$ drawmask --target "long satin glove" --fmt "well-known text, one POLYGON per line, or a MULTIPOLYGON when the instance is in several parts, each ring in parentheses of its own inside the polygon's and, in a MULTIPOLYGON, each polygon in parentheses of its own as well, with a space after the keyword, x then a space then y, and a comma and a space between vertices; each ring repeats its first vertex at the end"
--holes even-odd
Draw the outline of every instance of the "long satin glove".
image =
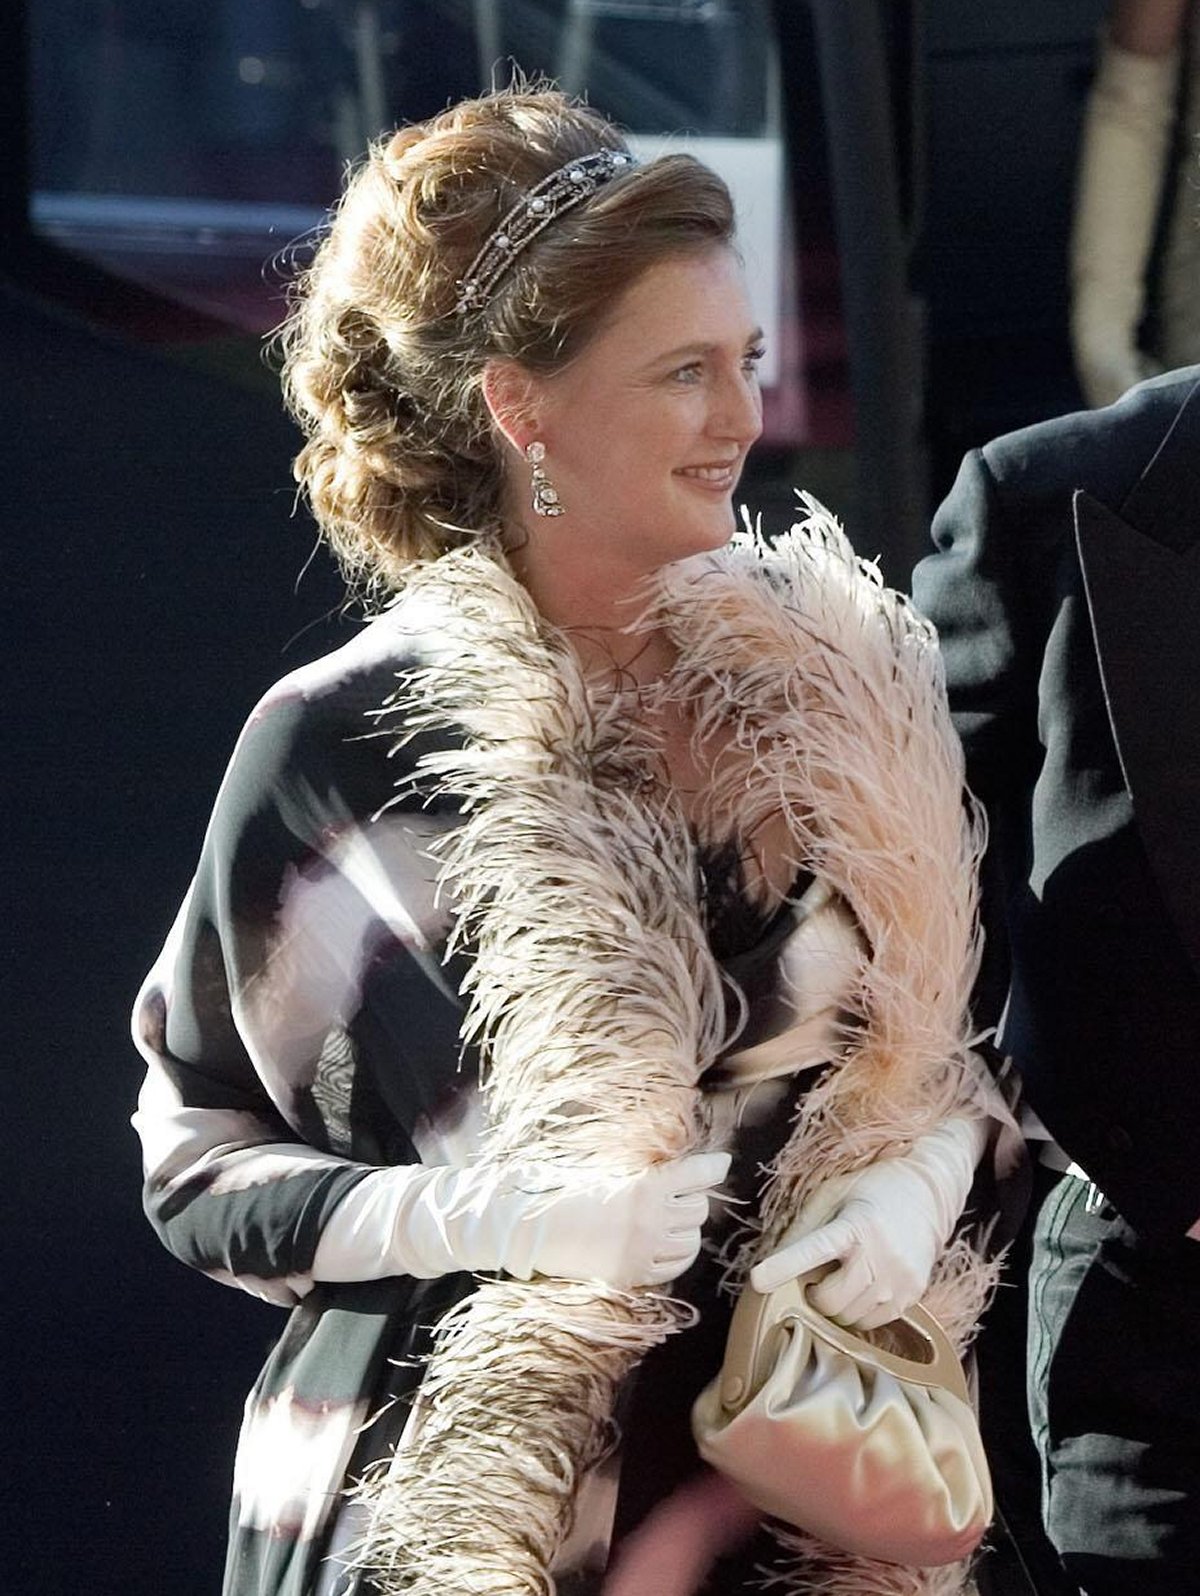
POLYGON ((507 1171, 503 1179, 478 1168, 403 1166, 372 1171, 342 1199, 325 1226, 314 1257, 313 1278, 326 1281, 370 1280, 396 1274, 432 1279, 456 1271, 502 1271, 525 1280, 537 1275, 598 1282, 620 1289, 664 1285, 681 1275, 698 1255, 712 1191, 728 1174, 730 1155, 720 1152, 688 1155, 622 1178, 531 1163, 507 1171))
POLYGON ((1145 300, 1145 280, 1167 160, 1180 58, 1178 49, 1165 56, 1147 56, 1124 50, 1102 35, 1096 78, 1089 98, 1080 149, 1070 249, 1071 337, 1078 377, 1090 406, 1110 404, 1132 385, 1162 368, 1136 345, 1145 300))
POLYGON ((963 1210, 986 1139, 986 1122, 981 1118, 953 1117, 917 1140, 908 1154, 880 1160, 857 1173, 828 1182, 802 1208, 781 1247, 751 1269, 750 1284, 762 1293, 832 1262, 837 1265, 812 1289, 811 1300, 822 1313, 853 1328, 872 1329, 891 1321, 919 1301, 928 1286, 933 1266, 963 1210))

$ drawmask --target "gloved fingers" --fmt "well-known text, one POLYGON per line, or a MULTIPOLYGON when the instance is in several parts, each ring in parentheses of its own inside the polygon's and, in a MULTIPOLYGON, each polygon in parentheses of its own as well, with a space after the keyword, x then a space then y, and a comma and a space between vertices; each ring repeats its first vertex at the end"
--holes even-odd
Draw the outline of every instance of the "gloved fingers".
POLYGON ((706 1192, 724 1181, 730 1169, 731 1155, 726 1151, 691 1154, 654 1166, 650 1174, 661 1183, 669 1197, 680 1198, 692 1193, 706 1192))
POLYGON ((922 1298, 928 1286, 933 1264, 927 1269, 907 1266, 900 1259, 880 1258, 880 1272, 875 1284, 874 1299, 866 1298, 850 1306, 855 1316, 854 1322, 866 1328, 873 1328, 899 1317, 922 1298))
POLYGON ((623 1289, 633 1289, 637 1287, 655 1288, 669 1285, 685 1271, 686 1266, 677 1266, 673 1264, 660 1264, 644 1272, 643 1279, 627 1281, 623 1289))
POLYGON ((853 1318, 846 1318, 844 1322, 859 1330, 875 1330, 899 1318, 913 1304, 901 1305, 890 1293, 886 1298, 869 1307, 855 1308, 853 1318))
POLYGON ((857 1234, 851 1220, 836 1219, 765 1258, 755 1265, 750 1272, 750 1283, 757 1292, 768 1293, 788 1281, 810 1273, 815 1269, 842 1256, 857 1244, 857 1234))
POLYGON ((695 1245, 689 1248, 674 1250, 655 1259, 648 1269, 644 1272, 645 1278, 643 1283, 647 1285, 662 1285, 675 1280, 689 1269, 700 1252, 700 1237, 697 1232, 695 1239, 695 1245))
POLYGON ((683 1196, 673 1197, 668 1200, 664 1211, 665 1231, 667 1235, 681 1235, 697 1231, 705 1225, 709 1216, 709 1196, 705 1193, 694 1192, 683 1196))
POLYGON ((921 1288, 909 1279, 877 1278, 864 1257, 868 1267, 855 1273, 852 1261, 813 1289, 810 1300, 828 1317, 855 1330, 875 1330, 899 1318, 921 1298, 921 1288), (864 1282, 855 1289, 859 1280, 864 1282))
POLYGON ((832 1271, 813 1287, 809 1295, 814 1306, 829 1318, 848 1324, 855 1323, 857 1311, 867 1312, 879 1305, 881 1292, 867 1249, 859 1247, 836 1269, 832 1271))
MULTIPOLYGON (((656 1239, 652 1248, 653 1262, 657 1265, 681 1264, 685 1267, 689 1266, 699 1252, 702 1244, 703 1223, 707 1215, 705 1210, 696 1223, 686 1226, 674 1226, 662 1232, 656 1239)), ((677 1267, 675 1273, 681 1273, 683 1268, 677 1267)))

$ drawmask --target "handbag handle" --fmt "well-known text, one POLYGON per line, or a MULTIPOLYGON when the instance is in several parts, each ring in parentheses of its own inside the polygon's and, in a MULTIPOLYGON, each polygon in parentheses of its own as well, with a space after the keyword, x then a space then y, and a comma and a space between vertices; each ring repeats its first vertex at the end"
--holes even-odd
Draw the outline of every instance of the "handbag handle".
POLYGON ((946 1389, 969 1405, 970 1399, 962 1364, 940 1323, 919 1303, 895 1320, 911 1329, 929 1349, 928 1359, 909 1358, 881 1347, 826 1317, 809 1301, 808 1288, 820 1278, 819 1273, 788 1281, 768 1294, 760 1294, 748 1284, 743 1289, 731 1321, 719 1385, 720 1404, 730 1414, 740 1411, 764 1385, 779 1356, 781 1335, 792 1323, 804 1323, 816 1336, 864 1366, 883 1370, 907 1382, 946 1389))

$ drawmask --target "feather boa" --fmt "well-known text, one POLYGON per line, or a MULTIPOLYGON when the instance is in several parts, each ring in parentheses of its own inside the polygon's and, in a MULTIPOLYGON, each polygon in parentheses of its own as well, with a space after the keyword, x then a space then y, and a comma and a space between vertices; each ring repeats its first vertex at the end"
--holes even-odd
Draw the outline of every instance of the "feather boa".
MULTIPOLYGON (((421 568, 400 601, 440 638, 439 658, 404 684, 393 706, 406 737, 427 726, 465 730, 465 747, 423 759, 421 766, 464 802, 465 822, 449 839, 443 875, 458 907, 456 940, 473 951, 466 1030, 481 1046, 491 1130, 483 1159, 498 1175, 510 1160, 534 1157, 574 1169, 629 1170, 706 1145, 706 1117, 698 1080, 728 1042, 722 977, 702 928, 693 840, 672 799, 646 779, 652 756, 617 704, 596 705, 564 640, 546 627, 495 547, 483 542, 421 568)), ((664 690, 694 706, 702 736, 721 728, 753 764, 713 800, 746 833, 769 814, 785 816, 794 860, 827 879, 853 908, 867 944, 839 1063, 807 1097, 762 1195, 758 1230, 743 1250, 742 1269, 778 1236, 818 1184, 904 1146, 966 1098, 967 1000, 978 957, 973 878, 982 839, 962 800, 962 768, 932 630, 862 562, 821 507, 807 500, 807 519, 770 547, 749 527, 725 552, 665 569, 641 624, 667 628, 680 654, 664 690)), ((613 1447, 612 1406, 621 1383, 650 1348, 688 1323, 690 1309, 652 1290, 628 1293, 549 1280, 488 1279, 441 1324, 405 1444, 358 1488, 371 1520, 361 1559, 381 1596, 546 1596, 582 1476, 613 1447)), ((936 1596, 962 1589, 966 1570, 912 1570, 845 1557, 810 1539, 779 1531, 785 1561, 773 1589, 936 1596)), ((962 1348, 970 1337, 990 1284, 991 1270, 960 1238, 942 1259, 926 1300, 962 1348)))

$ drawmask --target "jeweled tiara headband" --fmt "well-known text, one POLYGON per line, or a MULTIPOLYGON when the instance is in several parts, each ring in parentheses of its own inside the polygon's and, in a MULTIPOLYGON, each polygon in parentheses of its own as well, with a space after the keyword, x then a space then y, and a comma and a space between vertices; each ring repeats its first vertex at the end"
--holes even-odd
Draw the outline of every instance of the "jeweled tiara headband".
POLYGON ((606 149, 581 157, 561 167, 539 182, 504 216, 496 230, 489 235, 460 282, 455 311, 457 316, 483 307, 491 297, 496 284, 530 242, 559 217, 591 196, 597 189, 638 164, 633 156, 623 151, 606 149))

